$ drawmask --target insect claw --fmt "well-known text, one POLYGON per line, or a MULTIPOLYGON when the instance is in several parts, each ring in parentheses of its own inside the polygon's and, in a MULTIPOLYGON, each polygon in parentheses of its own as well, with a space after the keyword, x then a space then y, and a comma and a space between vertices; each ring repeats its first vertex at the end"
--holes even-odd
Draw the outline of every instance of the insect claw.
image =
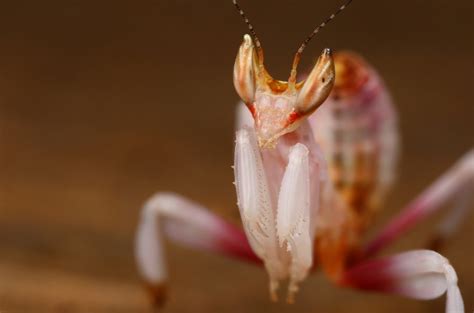
POLYGON ((155 311, 157 311, 163 307, 166 301, 167 297, 167 290, 165 285, 164 284, 160 284, 156 285, 147 284, 147 288, 149 292, 152 302, 153 308, 154 306, 155 311))
POLYGON ((293 293, 289 294, 287 296, 287 303, 290 304, 294 304, 295 302, 295 294, 293 293))
POLYGON ((294 304, 295 302, 295 296, 299 289, 299 287, 294 282, 290 282, 289 287, 288 285, 287 303, 290 304, 294 304))
POLYGON ((278 281, 274 280, 270 280, 269 288, 270 294, 270 298, 272 302, 278 302, 278 296, 277 292, 279 287, 279 285, 278 281))

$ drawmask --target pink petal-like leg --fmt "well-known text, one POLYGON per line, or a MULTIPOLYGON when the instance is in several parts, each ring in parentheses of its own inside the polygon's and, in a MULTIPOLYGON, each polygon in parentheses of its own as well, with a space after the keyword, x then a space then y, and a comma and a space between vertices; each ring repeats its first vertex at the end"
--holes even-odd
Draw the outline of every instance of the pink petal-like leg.
POLYGON ((340 282, 342 286, 375 291, 391 293, 418 299, 424 300, 436 298, 447 292, 446 313, 463 313, 464 309, 463 300, 459 289, 457 285, 457 275, 447 259, 436 252, 429 250, 414 250, 387 257, 364 261, 350 268, 344 273, 340 282))
MULTIPOLYGON (((373 255, 408 231, 418 223, 422 221, 440 209, 449 201, 455 199, 459 196, 470 195, 474 187, 474 150, 471 150, 464 156, 450 169, 403 209, 399 215, 392 219, 372 241, 367 245, 364 255, 366 257, 373 255)), ((450 231, 463 219, 457 217, 466 209, 459 205, 447 218, 448 221, 445 227, 450 231)))
POLYGON ((179 244, 201 250, 217 253, 252 262, 261 263, 250 247, 243 231, 239 228, 227 222, 203 207, 176 194, 170 193, 158 193, 148 200, 142 209, 142 213, 136 236, 135 251, 136 261, 141 275, 150 289, 156 305, 161 305, 165 298, 165 286, 167 278, 167 272, 163 242, 164 236, 179 244))

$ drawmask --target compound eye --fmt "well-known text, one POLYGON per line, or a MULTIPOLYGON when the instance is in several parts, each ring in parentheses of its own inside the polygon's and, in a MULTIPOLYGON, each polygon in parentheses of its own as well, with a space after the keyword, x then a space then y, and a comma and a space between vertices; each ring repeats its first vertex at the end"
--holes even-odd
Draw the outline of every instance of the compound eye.
POLYGON ((326 100, 330 93, 334 84, 335 76, 335 68, 332 54, 330 49, 324 49, 316 64, 308 77, 304 83, 297 97, 295 109, 301 115, 308 115, 312 113, 326 100))
POLYGON ((234 66, 233 81, 234 79, 234 86, 238 94, 247 106, 251 105, 255 99, 255 90, 256 88, 255 71, 254 67, 256 63, 256 57, 255 49, 250 36, 246 34, 242 43, 239 49, 234 66))

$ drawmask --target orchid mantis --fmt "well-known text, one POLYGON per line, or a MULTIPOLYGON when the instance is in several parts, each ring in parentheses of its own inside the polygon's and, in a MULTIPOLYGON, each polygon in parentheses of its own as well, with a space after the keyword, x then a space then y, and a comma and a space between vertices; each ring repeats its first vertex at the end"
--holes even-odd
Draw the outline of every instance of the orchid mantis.
MULTIPOLYGON (((248 261, 263 267, 268 272, 270 297, 276 301, 281 283, 287 281, 287 302, 294 302, 300 283, 318 268, 322 269, 333 282, 341 286, 398 294, 418 299, 433 299, 447 293, 446 312, 455 313, 464 312, 462 296, 458 287, 456 272, 445 257, 431 250, 415 250, 381 258, 373 256, 425 218, 449 203, 468 196, 474 188, 474 150, 470 151, 412 202, 366 245, 362 240, 393 181, 398 148, 398 133, 396 115, 389 93, 377 72, 358 55, 347 52, 333 53, 328 49, 324 49, 314 67, 304 80, 297 81, 297 67, 304 48, 314 35, 348 5, 349 1, 310 34, 296 53, 288 81, 274 80, 264 67, 263 50, 252 26, 235 0, 234 4, 248 25, 252 36, 246 34, 237 54, 234 69, 234 86, 243 103, 238 105, 234 168, 237 197, 243 228, 232 225, 201 206, 177 194, 157 193, 144 205, 136 239, 136 257, 139 270, 158 305, 164 301, 167 273, 162 241, 164 236, 183 245, 248 261)), ((445 223, 445 233, 453 230, 467 210, 465 204, 453 208, 445 223)))

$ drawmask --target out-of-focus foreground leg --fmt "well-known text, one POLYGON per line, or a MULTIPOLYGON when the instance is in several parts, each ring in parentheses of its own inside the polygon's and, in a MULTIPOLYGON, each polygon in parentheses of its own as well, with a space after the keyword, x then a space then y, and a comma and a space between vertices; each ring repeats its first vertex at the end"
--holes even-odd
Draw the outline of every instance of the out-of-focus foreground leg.
POLYGON ((429 250, 414 250, 387 257, 367 260, 353 266, 344 273, 340 282, 342 286, 374 291, 396 294, 417 299, 427 300, 436 298, 447 292, 446 309, 446 313, 464 313, 464 307, 463 300, 459 289, 457 285, 457 275, 447 259, 436 252, 429 250))
POLYGON ((440 177, 416 198, 411 202, 396 216, 390 221, 374 239, 369 242, 364 251, 363 256, 368 257, 375 254, 407 232, 417 224, 439 210, 450 201, 458 200, 442 224, 439 232, 447 234, 453 231, 462 220, 468 206, 469 201, 468 197, 472 198, 472 193, 474 190, 474 150, 471 150, 465 155, 450 169, 440 177))
POLYGON ((159 306, 163 304, 165 297, 165 286, 167 278, 167 272, 163 242, 164 236, 179 244, 196 249, 217 253, 252 262, 261 263, 250 247, 243 231, 239 228, 218 217, 203 207, 176 194, 170 193, 158 193, 148 200, 143 208, 136 235, 135 250, 136 261, 141 275, 152 294, 154 303, 159 306))

